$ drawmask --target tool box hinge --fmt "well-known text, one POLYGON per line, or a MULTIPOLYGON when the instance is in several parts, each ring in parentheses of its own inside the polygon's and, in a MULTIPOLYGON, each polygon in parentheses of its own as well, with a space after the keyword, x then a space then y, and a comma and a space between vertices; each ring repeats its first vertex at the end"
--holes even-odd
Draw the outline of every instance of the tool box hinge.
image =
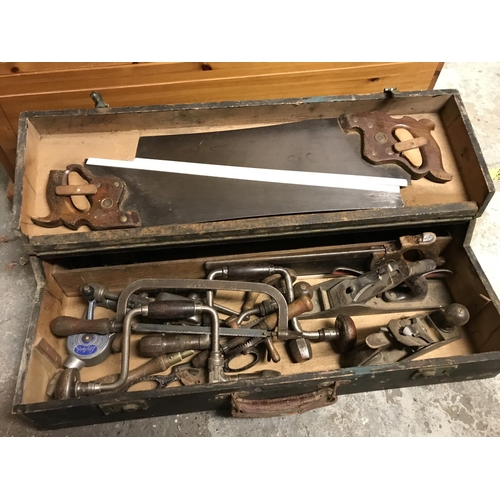
POLYGON ((135 401, 113 402, 115 403, 103 404, 99 405, 99 407, 105 415, 122 412, 131 413, 139 410, 143 410, 143 411, 148 409, 148 405, 147 401, 143 400, 135 400, 135 401))
POLYGON ((449 376, 459 365, 446 365, 444 366, 433 367, 427 368, 422 368, 418 370, 412 375, 411 379, 427 379, 444 376, 449 376))

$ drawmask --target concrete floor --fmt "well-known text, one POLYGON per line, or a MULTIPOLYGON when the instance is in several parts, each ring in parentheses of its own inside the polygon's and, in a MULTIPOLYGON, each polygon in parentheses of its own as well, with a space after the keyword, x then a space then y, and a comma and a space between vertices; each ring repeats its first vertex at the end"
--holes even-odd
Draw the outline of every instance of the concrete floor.
MULTIPOLYGON (((336 405, 294 417, 252 420, 240 420, 220 417, 211 412, 146 419, 127 422, 80 427, 40 433, 10 414, 15 384, 31 305, 35 295, 35 285, 29 265, 22 265, 23 251, 11 228, 12 222, 9 205, 5 197, 6 175, 0 167, 0 295, 3 301, 0 316, 0 337, 3 347, 0 351, 0 436, 268 436, 500 436, 500 377, 479 381, 383 391, 340 397, 336 405)), ((500 166, 500 145, 497 141, 500 119, 500 64, 479 64, 454 63, 446 64, 435 88, 459 88, 489 167, 500 166)), ((484 216, 479 221, 472 246, 495 289, 500 296, 500 267, 496 261, 499 254, 500 197, 497 193, 484 216)))

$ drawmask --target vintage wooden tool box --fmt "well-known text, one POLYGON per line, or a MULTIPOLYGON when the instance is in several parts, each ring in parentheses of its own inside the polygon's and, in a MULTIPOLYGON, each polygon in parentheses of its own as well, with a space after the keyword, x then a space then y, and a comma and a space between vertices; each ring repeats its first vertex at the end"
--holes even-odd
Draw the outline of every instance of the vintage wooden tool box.
MULTIPOLYGON (((475 218, 480 217, 493 193, 492 183, 459 94, 452 90, 401 93, 392 91, 369 95, 127 108, 23 113, 20 122, 14 207, 17 225, 31 258, 39 289, 26 339, 12 411, 43 429, 216 409, 238 417, 286 415, 325 405, 355 392, 491 377, 500 373, 500 304, 469 246, 475 218), (164 389, 158 380, 146 380, 127 390, 56 399, 49 388, 67 356, 66 340, 51 333, 51 321, 58 316, 83 317, 87 302, 80 293, 82 284, 99 283, 116 293, 137 280, 204 279, 210 271, 231 263, 268 263, 290 269, 312 283, 336 269, 348 273, 377 259, 380 265, 395 253, 401 261, 415 262, 427 255, 407 242, 425 243, 430 237, 444 264, 441 279, 429 280, 429 287, 444 283, 448 303, 460 303, 468 309, 471 318, 460 329, 459 337, 421 356, 378 364, 346 365, 334 342, 311 342, 313 359, 293 363, 286 342, 274 342, 281 360, 276 363, 263 361, 248 371, 274 370, 280 375, 254 379, 233 379, 222 382, 183 384, 177 380, 164 389), (65 227, 41 227, 32 220, 49 214, 46 191, 50 170, 60 170, 91 157, 133 160, 140 137, 200 133, 251 128, 323 119, 337 119, 340 115, 366 113, 380 110, 392 116, 431 120, 436 125, 432 134, 440 148, 444 170, 454 178, 444 183, 422 178, 401 189, 403 207, 280 215, 223 221, 91 230, 85 225, 76 230, 65 227)), ((351 314, 357 330, 358 345, 393 320, 415 316, 416 312, 387 312, 383 307, 376 312, 351 314)), ((80 369, 82 383, 120 372, 121 354, 113 354, 101 363, 80 369)), ((238 309, 244 296, 241 290, 235 294, 222 290, 215 296, 222 306, 238 309)), ((302 327, 318 331, 335 327, 335 318, 302 320, 302 327)), ((131 342, 130 366, 133 370, 146 361, 136 352, 140 336, 133 334, 131 342)), ((114 318, 114 312, 98 307, 95 318, 114 318)))

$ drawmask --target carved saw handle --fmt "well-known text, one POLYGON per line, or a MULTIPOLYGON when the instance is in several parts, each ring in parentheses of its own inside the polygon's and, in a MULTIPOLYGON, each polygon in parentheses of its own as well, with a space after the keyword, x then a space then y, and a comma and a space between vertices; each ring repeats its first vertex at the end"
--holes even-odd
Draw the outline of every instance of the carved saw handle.
POLYGON ((434 122, 428 119, 417 120, 411 117, 394 118, 381 111, 376 111, 357 114, 345 114, 339 117, 339 123, 345 132, 354 131, 361 133, 362 155, 365 160, 375 165, 391 164, 397 164, 406 170, 414 180, 425 177, 434 182, 441 183, 449 182, 453 176, 444 170, 440 148, 431 133, 435 126, 434 122), (410 162, 402 153, 407 150, 419 147, 422 157, 422 166, 417 166, 410 162), (407 129, 415 139, 409 141, 399 142, 395 134, 396 129, 407 129))
POLYGON ((141 226, 141 220, 137 211, 123 211, 121 205, 127 193, 127 187, 124 181, 118 177, 111 175, 96 176, 84 166, 77 164, 67 165, 66 170, 50 170, 46 191, 47 201, 50 211, 49 215, 45 217, 30 217, 34 224, 48 228, 58 227, 63 225, 70 229, 75 230, 84 224, 93 230, 137 227, 141 226), (87 196, 90 205, 89 209, 81 210, 74 205, 70 196, 83 195, 87 196), (76 186, 67 184, 68 174, 74 171, 90 184, 76 186))

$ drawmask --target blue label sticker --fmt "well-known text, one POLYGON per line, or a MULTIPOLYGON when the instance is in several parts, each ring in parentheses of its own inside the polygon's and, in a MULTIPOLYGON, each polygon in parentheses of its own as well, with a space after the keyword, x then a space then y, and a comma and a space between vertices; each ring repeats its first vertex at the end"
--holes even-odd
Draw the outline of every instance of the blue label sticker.
POLYGON ((80 356, 89 356, 93 354, 97 351, 97 346, 95 345, 84 345, 80 344, 74 347, 74 353, 80 356))

